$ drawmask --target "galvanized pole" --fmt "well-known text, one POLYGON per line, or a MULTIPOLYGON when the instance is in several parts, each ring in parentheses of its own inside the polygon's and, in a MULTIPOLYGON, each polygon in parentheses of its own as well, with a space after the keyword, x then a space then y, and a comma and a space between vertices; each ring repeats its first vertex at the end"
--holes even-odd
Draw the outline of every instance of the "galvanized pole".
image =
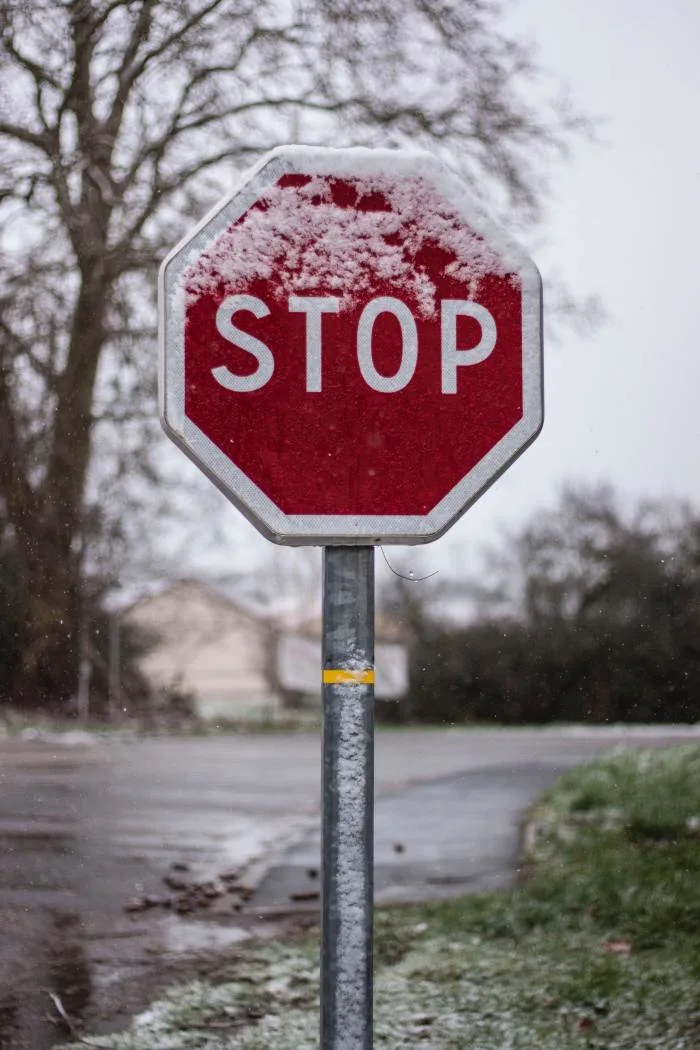
POLYGON ((374 642, 374 551, 372 547, 325 547, 324 552, 323 627, 323 754, 321 1050, 371 1050, 373 1040, 372 1013, 373 975, 372 927, 373 919, 374 642))

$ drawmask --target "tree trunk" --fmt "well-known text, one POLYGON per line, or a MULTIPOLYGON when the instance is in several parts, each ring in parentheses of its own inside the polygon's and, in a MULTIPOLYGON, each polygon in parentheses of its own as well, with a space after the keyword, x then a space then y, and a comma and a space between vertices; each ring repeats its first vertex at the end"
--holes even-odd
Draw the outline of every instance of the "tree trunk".
POLYGON ((22 709, 41 710, 54 714, 69 714, 76 691, 78 666, 77 628, 79 603, 78 576, 74 566, 56 558, 56 545, 52 537, 44 535, 35 537, 35 548, 29 559, 20 558, 21 581, 18 596, 18 660, 13 678, 12 701, 22 709))
POLYGON ((23 707, 44 709, 56 713, 70 713, 74 708, 79 664, 80 572, 79 542, 82 538, 84 492, 90 456, 92 410, 95 382, 104 336, 103 316, 108 294, 104 277, 96 281, 84 281, 76 305, 66 366, 61 376, 52 429, 52 450, 44 482, 36 495, 34 513, 13 514, 20 578, 18 591, 19 657, 12 689, 12 700, 23 707))

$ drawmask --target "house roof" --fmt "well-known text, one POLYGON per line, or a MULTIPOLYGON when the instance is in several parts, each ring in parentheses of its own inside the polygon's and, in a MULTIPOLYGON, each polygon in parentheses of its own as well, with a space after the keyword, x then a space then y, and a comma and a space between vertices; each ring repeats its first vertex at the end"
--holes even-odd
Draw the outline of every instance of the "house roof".
POLYGON ((128 617, 147 607, 159 602, 163 597, 180 594, 184 601, 188 595, 199 597, 237 613, 251 620, 257 619, 256 615, 240 601, 235 599, 222 588, 205 581, 194 578, 183 577, 174 579, 165 579, 146 586, 143 593, 124 609, 123 615, 128 617))

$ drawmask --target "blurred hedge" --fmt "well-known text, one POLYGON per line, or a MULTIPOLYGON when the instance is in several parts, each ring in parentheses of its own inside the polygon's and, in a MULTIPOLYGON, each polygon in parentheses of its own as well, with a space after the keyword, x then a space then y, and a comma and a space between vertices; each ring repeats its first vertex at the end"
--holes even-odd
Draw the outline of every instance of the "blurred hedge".
MULTIPOLYGON (((700 718, 700 517, 685 505, 655 502, 627 508, 608 487, 566 491, 553 511, 537 514, 521 531, 506 538, 481 581, 464 579, 418 600, 419 589, 402 584, 409 602, 403 606, 411 640, 410 695, 403 711, 418 720, 457 722, 472 720, 520 723, 575 721, 693 722, 700 718), (468 624, 457 625, 444 611, 458 603, 460 595, 473 607, 468 624)), ((394 594, 394 612, 402 609, 394 594)))

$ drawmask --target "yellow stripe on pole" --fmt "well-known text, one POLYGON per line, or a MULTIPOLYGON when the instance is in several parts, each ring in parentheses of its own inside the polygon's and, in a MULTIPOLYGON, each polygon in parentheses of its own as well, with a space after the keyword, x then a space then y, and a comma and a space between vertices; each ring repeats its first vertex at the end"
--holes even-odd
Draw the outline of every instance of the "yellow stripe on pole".
POLYGON ((352 684, 361 685, 367 685, 374 684, 375 680, 375 672, 373 668, 367 668, 359 670, 339 669, 324 669, 323 674, 323 683, 329 685, 348 685, 352 684))

